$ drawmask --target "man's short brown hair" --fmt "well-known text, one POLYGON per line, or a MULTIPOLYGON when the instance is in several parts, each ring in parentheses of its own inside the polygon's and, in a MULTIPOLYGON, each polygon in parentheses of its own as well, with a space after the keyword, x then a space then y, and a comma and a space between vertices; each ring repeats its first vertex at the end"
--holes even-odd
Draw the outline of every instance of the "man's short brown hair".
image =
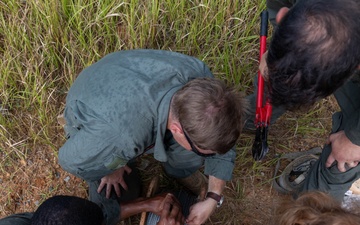
POLYGON ((241 93, 237 91, 232 87, 227 86, 224 82, 218 79, 204 78, 197 78, 189 82, 174 94, 171 104, 172 115, 179 121, 188 135, 197 147, 206 150, 213 150, 220 154, 228 152, 236 143, 241 131, 243 124, 243 114, 247 107, 247 104, 241 93))

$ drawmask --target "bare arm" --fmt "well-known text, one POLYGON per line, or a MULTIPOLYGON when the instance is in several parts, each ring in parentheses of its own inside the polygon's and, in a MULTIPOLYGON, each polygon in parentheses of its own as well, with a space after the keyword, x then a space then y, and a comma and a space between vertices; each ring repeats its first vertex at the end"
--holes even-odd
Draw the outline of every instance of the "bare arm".
POLYGON ((222 194, 225 187, 226 182, 223 180, 217 178, 213 176, 209 176, 209 186, 208 191, 216 193, 220 195, 222 194))

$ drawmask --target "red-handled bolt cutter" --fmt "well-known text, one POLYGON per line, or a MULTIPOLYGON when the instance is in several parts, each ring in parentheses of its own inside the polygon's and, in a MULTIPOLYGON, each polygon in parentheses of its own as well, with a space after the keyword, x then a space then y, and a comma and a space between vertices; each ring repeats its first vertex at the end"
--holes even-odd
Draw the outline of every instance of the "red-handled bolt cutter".
MULTIPOLYGON (((255 160, 262 160, 269 150, 267 142, 268 128, 270 124, 270 120, 272 111, 272 107, 268 98, 267 97, 264 105, 264 79, 259 69, 258 74, 258 86, 256 104, 256 110, 255 121, 256 131, 254 143, 252 147, 252 155, 255 160)), ((260 44, 260 52, 259 63, 261 60, 262 56, 266 51, 266 42, 268 27, 268 13, 266 10, 261 13, 260 44)))

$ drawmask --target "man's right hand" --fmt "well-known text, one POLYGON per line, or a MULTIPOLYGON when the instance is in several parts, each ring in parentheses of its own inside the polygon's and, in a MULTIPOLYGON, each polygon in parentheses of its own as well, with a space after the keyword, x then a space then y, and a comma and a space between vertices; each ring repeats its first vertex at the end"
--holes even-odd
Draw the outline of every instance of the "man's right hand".
POLYGON ((346 165, 350 168, 356 167, 359 164, 360 160, 360 146, 353 144, 347 137, 344 131, 339 131, 339 132, 331 134, 327 140, 327 144, 331 144, 332 151, 328 158, 326 162, 326 168, 330 167, 336 160, 338 169, 341 172, 346 172, 346 165))
POLYGON ((99 186, 97 192, 100 193, 102 189, 106 186, 106 198, 110 198, 112 187, 114 187, 114 189, 118 197, 122 196, 121 195, 120 187, 119 184, 126 190, 128 189, 127 185, 124 180, 123 177, 125 171, 128 174, 132 172, 131 168, 126 165, 125 166, 120 168, 116 170, 112 173, 102 178, 99 186))
POLYGON ((269 80, 268 75, 268 71, 266 59, 268 54, 268 51, 267 51, 262 55, 259 65, 259 70, 263 78, 266 82, 269 80))

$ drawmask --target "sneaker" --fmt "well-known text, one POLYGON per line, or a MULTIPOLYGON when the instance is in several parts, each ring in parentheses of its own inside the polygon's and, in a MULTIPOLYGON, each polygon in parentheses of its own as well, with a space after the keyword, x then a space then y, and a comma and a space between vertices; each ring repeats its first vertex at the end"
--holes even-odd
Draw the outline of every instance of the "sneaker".
POLYGON ((320 148, 314 148, 304 152, 299 152, 289 153, 282 155, 277 164, 275 170, 273 185, 274 189, 275 189, 281 193, 286 194, 294 194, 298 193, 304 182, 311 168, 318 159, 319 157, 317 154, 321 153, 322 149, 320 148), (280 175, 278 173, 280 165, 282 159, 288 159, 292 160, 282 171, 280 175))

